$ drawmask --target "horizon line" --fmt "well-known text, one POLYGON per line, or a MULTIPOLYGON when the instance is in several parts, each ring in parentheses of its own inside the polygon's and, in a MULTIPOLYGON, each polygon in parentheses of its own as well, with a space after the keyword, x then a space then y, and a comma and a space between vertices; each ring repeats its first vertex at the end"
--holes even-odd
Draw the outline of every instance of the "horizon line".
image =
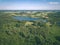
MULTIPOLYGON (((49 10, 51 9, 47 9, 45 10, 49 10)), ((16 10, 17 10, 17 9, 16 8, 16 10)), ((38 9, 37 8, 37 10, 38 10, 38 9)), ((54 8, 54 10, 55 10, 55 9, 54 8)), ((57 9, 56 8, 56 10, 57 10, 57 9)))

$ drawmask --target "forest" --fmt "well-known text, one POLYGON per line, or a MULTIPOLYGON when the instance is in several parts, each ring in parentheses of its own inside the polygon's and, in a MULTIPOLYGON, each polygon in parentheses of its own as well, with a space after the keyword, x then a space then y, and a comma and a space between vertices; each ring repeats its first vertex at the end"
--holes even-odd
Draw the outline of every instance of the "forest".
POLYGON ((0 11, 0 45, 60 45, 60 11, 49 11, 51 12, 47 11, 43 11, 41 12, 39 11, 34 11, 36 12, 32 11, 27 11, 19 12, 15 12, 11 11, 13 12, 4 11, 0 11), (15 16, 22 16, 26 17, 39 18, 39 20, 21 20, 23 21, 17 20, 13 18, 15 16), (45 20, 47 21, 44 21, 45 20))

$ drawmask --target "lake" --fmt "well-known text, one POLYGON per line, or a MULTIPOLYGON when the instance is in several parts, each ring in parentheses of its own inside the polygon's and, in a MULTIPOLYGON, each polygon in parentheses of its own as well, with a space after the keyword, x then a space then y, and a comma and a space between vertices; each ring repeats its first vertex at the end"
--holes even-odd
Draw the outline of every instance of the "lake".
POLYGON ((46 19, 38 18, 27 17, 21 16, 13 16, 13 18, 19 21, 36 21, 37 20, 43 22, 47 22, 47 20, 46 19))
POLYGON ((20 21, 30 21, 39 20, 41 18, 34 18, 30 17, 18 16, 14 16, 13 18, 20 21))

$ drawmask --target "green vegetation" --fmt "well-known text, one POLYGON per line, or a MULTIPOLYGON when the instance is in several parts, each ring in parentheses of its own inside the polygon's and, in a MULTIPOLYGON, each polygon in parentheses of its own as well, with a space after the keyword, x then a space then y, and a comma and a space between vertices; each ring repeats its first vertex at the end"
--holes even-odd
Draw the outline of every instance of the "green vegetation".
POLYGON ((0 12, 0 45, 60 45, 60 12, 35 12, 35 13, 32 12, 32 13, 17 13, 16 12, 14 13, 14 12, 10 13, 8 12, 8 13, 5 13, 5 12, 0 12), (13 19, 12 17, 14 16, 18 16, 19 15, 19 16, 24 16, 24 14, 25 14, 25 16, 27 16, 27 17, 32 17, 33 14, 35 18, 40 18, 42 19, 45 20, 45 19, 47 20, 45 23, 44 21, 39 21, 39 20, 36 20, 36 21, 18 21, 18 20, 13 19), (17 14, 19 14, 17 15, 17 14), (29 14, 29 15, 28 15, 29 14), (37 15, 38 15, 38 16, 37 15))

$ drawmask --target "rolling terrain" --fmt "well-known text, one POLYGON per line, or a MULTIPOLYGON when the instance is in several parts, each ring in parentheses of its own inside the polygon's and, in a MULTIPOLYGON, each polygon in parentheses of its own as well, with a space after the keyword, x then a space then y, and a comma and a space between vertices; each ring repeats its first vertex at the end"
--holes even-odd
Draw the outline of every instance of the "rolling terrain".
POLYGON ((0 45, 60 45, 60 11, 0 11, 0 45), (13 18, 15 16, 29 17, 35 18, 39 18, 42 20, 23 20, 25 21, 21 20, 23 21, 17 20, 13 18))

